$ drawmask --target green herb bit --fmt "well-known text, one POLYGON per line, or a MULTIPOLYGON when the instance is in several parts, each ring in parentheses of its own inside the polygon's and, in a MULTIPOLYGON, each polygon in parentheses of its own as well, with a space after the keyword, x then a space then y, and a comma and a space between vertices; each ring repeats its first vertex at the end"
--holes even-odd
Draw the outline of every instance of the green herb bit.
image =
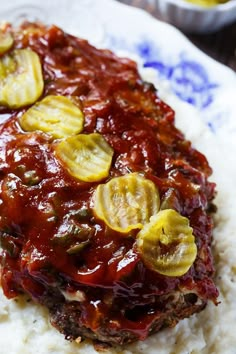
POLYGON ((87 241, 84 241, 75 245, 71 246, 66 252, 69 254, 73 254, 81 252, 90 242, 90 240, 85 240, 87 241))
POLYGON ((0 232, 0 248, 1 248, 6 251, 9 255, 9 256, 13 258, 17 256, 19 252, 19 248, 15 243, 12 236, 5 232, 0 232))
POLYGON ((87 220, 85 219, 91 218, 92 214, 91 210, 87 208, 83 208, 79 210, 78 210, 75 215, 76 219, 81 221, 83 220, 87 220))
POLYGON ((34 170, 30 170, 32 171, 26 171, 24 174, 24 181, 27 185, 32 186, 33 186, 39 183, 41 179, 40 178, 37 174, 38 173, 34 170))
POLYGON ((76 224, 73 220, 68 226, 67 224, 67 229, 63 224, 61 228, 61 233, 59 227, 59 232, 55 235, 53 241, 58 242, 61 244, 63 244, 67 245, 76 240, 78 240, 82 242, 87 240, 90 239, 94 232, 93 228, 87 227, 81 227, 83 226, 76 224))
POLYGON ((67 220, 72 219, 70 218, 76 219, 76 220, 81 222, 90 220, 93 216, 91 209, 84 207, 80 208, 82 209, 76 209, 70 210, 70 211, 67 215, 67 220))

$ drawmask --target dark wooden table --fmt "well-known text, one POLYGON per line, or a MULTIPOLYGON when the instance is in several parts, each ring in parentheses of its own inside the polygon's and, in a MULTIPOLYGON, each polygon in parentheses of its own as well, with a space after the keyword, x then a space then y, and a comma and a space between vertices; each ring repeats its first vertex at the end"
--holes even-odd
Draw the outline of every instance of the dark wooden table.
MULTIPOLYGON (((185 34, 195 45, 210 56, 222 63, 230 67, 236 72, 236 22, 229 26, 225 27, 216 33, 204 35, 189 34, 185 34)), ((156 18, 161 19, 159 14, 154 5, 148 4, 148 1, 142 0, 119 0, 119 1, 129 5, 135 6, 144 9, 150 13, 156 18)))

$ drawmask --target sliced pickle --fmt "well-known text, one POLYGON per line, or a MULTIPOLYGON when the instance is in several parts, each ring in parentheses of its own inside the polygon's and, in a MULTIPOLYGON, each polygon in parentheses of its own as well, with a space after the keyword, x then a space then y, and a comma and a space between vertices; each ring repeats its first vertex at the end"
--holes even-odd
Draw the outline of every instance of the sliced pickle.
POLYGON ((146 224, 143 228, 137 235, 137 247, 142 258, 147 267, 163 275, 171 277, 181 276, 185 274, 193 264, 197 254, 197 248, 195 242, 195 238, 193 234, 193 230, 189 225, 189 220, 185 217, 181 216, 179 213, 172 209, 167 209, 159 212, 150 219, 150 223, 146 224))
POLYGON ((83 181, 88 182, 95 182, 107 177, 109 174, 113 153, 113 150, 103 137, 103 136, 97 133, 91 134, 82 134, 68 138, 60 142, 56 147, 56 153, 58 157, 63 163, 70 174, 75 177, 83 181))
POLYGON ((102 184, 97 187, 94 197, 94 211, 98 218, 102 219, 111 229, 118 231, 122 233, 126 233, 133 229, 142 228, 144 224, 149 223, 150 217, 158 212, 160 205, 159 193, 154 183, 137 173, 131 173, 123 176, 114 178, 105 184, 102 184))
POLYGON ((34 105, 21 117, 20 122, 21 127, 26 131, 32 131, 39 130, 47 133, 51 135, 55 138, 64 138, 75 135, 81 132, 83 128, 84 118, 82 111, 68 98, 63 96, 59 96, 49 95, 39 102, 34 105))
POLYGON ((40 60, 38 54, 29 49, 15 49, 12 53, 6 54, 0 58, 0 104, 12 108, 18 108, 32 104, 40 97, 43 91, 44 85, 40 60))
POLYGON ((5 53, 7 51, 12 47, 14 41, 12 35, 8 32, 3 32, 1 29, 0 31, 0 55, 5 53))

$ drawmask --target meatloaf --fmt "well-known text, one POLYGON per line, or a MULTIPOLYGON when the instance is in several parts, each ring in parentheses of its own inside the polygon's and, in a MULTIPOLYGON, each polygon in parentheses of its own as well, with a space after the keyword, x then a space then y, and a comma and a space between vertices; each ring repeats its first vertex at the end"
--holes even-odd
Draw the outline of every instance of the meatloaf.
POLYGON ((217 302, 218 292, 213 281, 214 268, 211 250, 213 224, 211 214, 214 209, 215 184, 208 180, 212 171, 205 156, 197 151, 175 126, 173 110, 159 98, 155 87, 141 79, 134 61, 124 58, 119 58, 110 51, 97 49, 84 40, 68 34, 57 27, 24 22, 19 29, 6 24, 1 30, 0 56, 0 198, 1 284, 6 297, 14 298, 26 292, 34 301, 47 306, 51 322, 68 340, 82 340, 87 338, 110 345, 123 344, 140 340, 166 327, 173 327, 181 320, 204 309, 208 301, 217 302))

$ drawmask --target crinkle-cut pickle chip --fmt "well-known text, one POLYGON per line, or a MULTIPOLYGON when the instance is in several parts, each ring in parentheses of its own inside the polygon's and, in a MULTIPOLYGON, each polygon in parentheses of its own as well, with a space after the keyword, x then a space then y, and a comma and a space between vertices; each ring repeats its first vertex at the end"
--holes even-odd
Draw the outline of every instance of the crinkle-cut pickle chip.
POLYGON ((0 54, 4 54, 7 51, 12 47, 14 41, 12 35, 8 32, 3 32, 1 29, 0 31, 0 54))
POLYGON ((12 108, 18 108, 32 104, 41 96, 44 86, 41 64, 38 54, 29 49, 18 49, 6 54, 0 58, 0 104, 12 108))
POLYGON ((189 220, 185 217, 181 216, 179 213, 172 209, 167 209, 159 212, 150 219, 150 223, 146 224, 143 228, 137 235, 137 247, 143 261, 147 267, 163 275, 171 277, 175 277, 184 275, 187 272, 194 262, 197 254, 197 248, 195 242, 195 238, 193 234, 193 230, 189 225, 189 220))
POLYGON ((105 184, 99 185, 96 189, 94 197, 94 211, 97 217, 101 219, 112 229, 122 233, 126 233, 133 229, 139 229, 143 227, 143 225, 149 222, 151 216, 158 212, 160 205, 160 199, 158 190, 154 183, 150 180, 137 173, 131 173, 126 175, 114 178, 105 184))
POLYGON ((103 136, 97 133, 93 133, 91 134, 80 134, 76 136, 71 137, 61 141, 56 147, 56 154, 63 163, 69 173, 76 178, 83 181, 88 182, 94 182, 99 181, 107 177, 109 173, 113 155, 113 150, 103 137, 103 136))
POLYGON ((26 131, 32 131, 39 130, 47 133, 51 135, 55 138, 66 138, 80 133, 83 129, 84 120, 84 116, 81 110, 68 98, 63 96, 59 96, 49 95, 34 105, 21 117, 20 122, 21 127, 26 131))

